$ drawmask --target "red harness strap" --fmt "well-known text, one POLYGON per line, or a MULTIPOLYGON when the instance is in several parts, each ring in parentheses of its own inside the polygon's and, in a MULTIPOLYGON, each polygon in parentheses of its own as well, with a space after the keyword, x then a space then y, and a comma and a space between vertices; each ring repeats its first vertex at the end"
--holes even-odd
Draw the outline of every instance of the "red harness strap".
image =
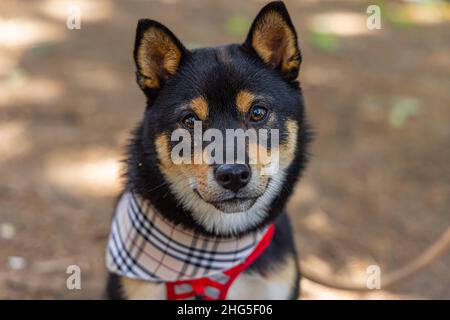
POLYGON ((193 297, 199 297, 206 300, 222 300, 226 299, 229 288, 237 277, 252 264, 254 260, 260 256, 269 245, 273 237, 275 226, 271 224, 263 237, 250 255, 241 263, 230 269, 223 272, 229 279, 224 283, 217 282, 207 277, 190 280, 181 280, 173 282, 166 282, 167 294, 167 300, 178 300, 187 299, 193 297), (182 284, 187 284, 192 287, 192 291, 177 294, 175 290, 175 286, 184 285, 182 284), (218 290, 219 292, 218 296, 214 298, 206 295, 205 291, 206 287, 212 287, 218 290))

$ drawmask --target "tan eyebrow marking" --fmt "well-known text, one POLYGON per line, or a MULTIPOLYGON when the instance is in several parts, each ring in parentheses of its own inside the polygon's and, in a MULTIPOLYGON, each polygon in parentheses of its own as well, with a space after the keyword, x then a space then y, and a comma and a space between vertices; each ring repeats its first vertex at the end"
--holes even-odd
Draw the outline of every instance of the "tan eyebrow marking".
POLYGON ((252 105, 253 102, 255 97, 252 93, 246 90, 242 90, 237 94, 236 99, 236 104, 237 108, 242 114, 246 114, 249 110, 252 105))
POLYGON ((288 133, 288 139, 282 144, 280 144, 280 163, 287 165, 291 163, 294 159, 296 150, 297 142, 297 138, 299 127, 297 121, 290 119, 286 121, 286 129, 288 133))
POLYGON ((196 114, 200 120, 206 120, 209 112, 208 103, 204 97, 200 96, 193 99, 190 104, 193 110, 196 114))

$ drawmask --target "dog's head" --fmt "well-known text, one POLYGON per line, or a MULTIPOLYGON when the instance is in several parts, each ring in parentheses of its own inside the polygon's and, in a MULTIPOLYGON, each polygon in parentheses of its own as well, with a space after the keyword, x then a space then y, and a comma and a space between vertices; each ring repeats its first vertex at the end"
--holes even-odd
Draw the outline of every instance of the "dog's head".
POLYGON ((132 145, 129 175, 131 186, 148 198, 176 222, 183 222, 217 234, 237 234, 260 226, 273 217, 274 212, 282 208, 305 162, 305 151, 308 130, 305 122, 301 92, 297 81, 301 60, 296 33, 285 6, 282 2, 272 2, 263 8, 254 21, 244 44, 188 51, 171 31, 159 23, 151 20, 140 20, 137 29, 134 56, 137 68, 137 82, 147 97, 147 109, 143 120, 136 133, 136 139, 132 145))

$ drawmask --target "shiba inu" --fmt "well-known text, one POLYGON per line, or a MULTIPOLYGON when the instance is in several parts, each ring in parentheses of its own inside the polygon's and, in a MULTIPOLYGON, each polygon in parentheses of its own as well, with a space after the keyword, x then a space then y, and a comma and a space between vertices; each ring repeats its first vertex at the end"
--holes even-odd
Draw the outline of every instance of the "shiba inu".
MULTIPOLYGON (((168 28, 153 20, 140 20, 137 27, 134 54, 137 82, 147 98, 145 114, 135 130, 128 150, 127 167, 127 184, 117 204, 107 250, 107 265, 109 272, 107 287, 107 298, 116 299, 297 299, 299 292, 299 268, 290 223, 284 207, 307 161, 307 146, 311 136, 305 113, 302 94, 297 77, 300 69, 301 57, 296 33, 284 3, 276 1, 265 6, 256 17, 244 42, 220 47, 188 50, 168 28), (250 163, 249 159, 258 148, 251 149, 246 139, 244 161, 220 163, 211 160, 215 153, 205 161, 187 163, 174 161, 173 152, 179 141, 173 141, 173 133, 180 128, 194 137, 194 130, 200 122, 202 133, 211 128, 218 135, 232 129, 276 130, 280 142, 262 145, 259 140, 255 143, 266 151, 277 152, 276 171, 269 174, 262 174, 263 166, 257 162, 250 163)), ((199 145, 193 145, 188 157, 204 156, 211 137, 206 140, 204 135, 199 145)))

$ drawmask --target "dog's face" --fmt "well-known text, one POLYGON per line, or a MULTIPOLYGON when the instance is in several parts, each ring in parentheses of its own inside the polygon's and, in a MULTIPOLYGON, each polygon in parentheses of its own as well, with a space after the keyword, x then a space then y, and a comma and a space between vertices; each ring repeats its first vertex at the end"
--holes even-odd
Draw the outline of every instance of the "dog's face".
POLYGON ((301 57, 298 47, 296 33, 284 5, 280 2, 274 2, 264 7, 255 20, 244 44, 188 51, 167 28, 152 20, 142 20, 138 23, 134 55, 137 68, 137 80, 149 100, 141 130, 142 152, 148 155, 140 166, 156 167, 174 198, 191 216, 194 221, 208 231, 220 234, 238 233, 259 225, 267 217, 270 206, 283 190, 290 167, 304 148, 299 145, 303 127, 303 107, 301 93, 295 80, 299 71, 301 57), (182 129, 190 140, 187 157, 181 162, 174 159, 179 153, 180 140, 172 135, 182 129), (268 163, 263 162, 262 153, 271 155, 272 172, 267 173, 268 163), (211 153, 211 142, 222 139, 223 144, 211 153), (244 141, 230 134, 244 134, 244 141), (240 151, 243 155, 238 161, 240 151))

